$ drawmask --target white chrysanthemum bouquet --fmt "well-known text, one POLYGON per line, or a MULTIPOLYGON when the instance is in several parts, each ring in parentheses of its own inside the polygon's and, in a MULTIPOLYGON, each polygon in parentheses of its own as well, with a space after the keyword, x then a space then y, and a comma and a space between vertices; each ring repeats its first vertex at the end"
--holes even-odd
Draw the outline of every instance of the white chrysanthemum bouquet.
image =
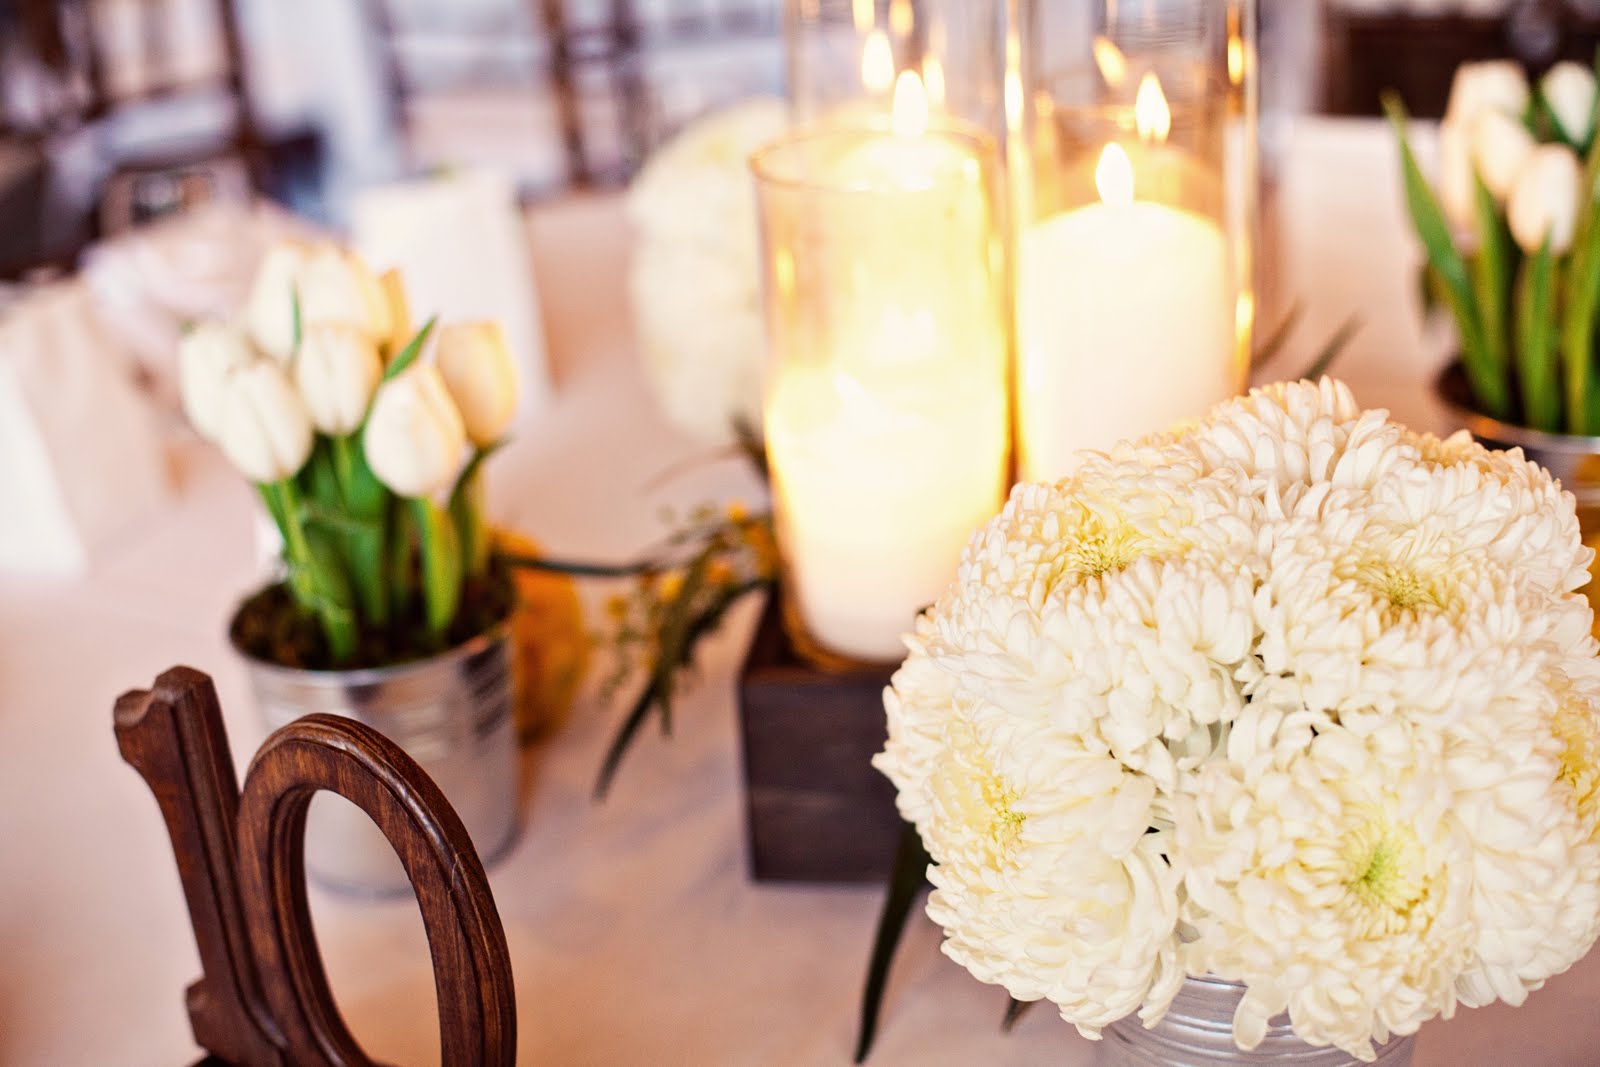
POLYGON ((1134 1011, 1153 1026, 1188 975, 1210 974, 1248 987, 1233 1022, 1237 1044, 1252 1048, 1271 1017, 1286 1011, 1299 1037, 1371 1060, 1371 1042, 1414 1032, 1426 1019, 1502 999, 1513 1004, 1585 955, 1600 930, 1600 663, 1582 587, 1591 553, 1581 545, 1572 497, 1517 452, 1489 452, 1462 435, 1443 440, 1409 433, 1380 411, 1360 412, 1346 387, 1328 380, 1272 387, 1226 403, 1195 427, 1087 457, 1077 475, 1056 485, 1024 485, 968 547, 954 586, 920 621, 886 699, 890 740, 878 760, 934 861, 929 915, 946 930, 945 953, 1020 1000, 1051 999, 1086 1037, 1134 1011))

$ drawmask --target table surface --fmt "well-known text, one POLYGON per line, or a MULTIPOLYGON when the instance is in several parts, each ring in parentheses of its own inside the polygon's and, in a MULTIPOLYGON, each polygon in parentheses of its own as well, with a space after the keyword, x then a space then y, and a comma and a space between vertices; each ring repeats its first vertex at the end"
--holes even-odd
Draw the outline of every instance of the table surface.
MULTIPOLYGON (((526 754, 525 829, 514 851, 490 873, 514 961, 522 1062, 558 1065, 828 1065, 849 1063, 862 975, 882 892, 871 888, 757 887, 746 878, 732 675, 754 619, 749 603, 706 647, 672 739, 644 734, 605 803, 590 800, 594 773, 622 708, 586 693, 564 731, 526 754)), ((82 580, 0 577, 0 1064, 174 1064, 194 1058, 181 993, 199 968, 167 839, 153 801, 135 773, 118 760, 111 729, 112 698, 180 662, 214 674, 240 764, 262 739, 240 668, 224 642, 224 619, 254 578, 251 493, 204 448, 175 446, 176 506, 158 522, 134 530, 82 580)), ((735 463, 706 463, 662 487, 651 476, 703 451, 657 416, 635 359, 623 289, 628 238, 617 201, 595 197, 540 208, 529 220, 558 398, 492 467, 490 489, 503 517, 558 552, 623 557, 661 534, 660 507, 759 495, 759 485, 735 463)), ((1267 374, 1288 375, 1354 310, 1364 326, 1338 367, 1368 405, 1387 406, 1414 425, 1440 425, 1426 386, 1438 354, 1416 325, 1412 246, 1402 223, 1393 148, 1378 124, 1316 120, 1293 129, 1278 172, 1276 277, 1306 308, 1296 343, 1267 374)), ((873 1065, 1091 1063, 1093 1048, 1043 1006, 1002 1036, 1003 992, 979 984, 938 952, 938 930, 921 919, 910 927, 891 981, 873 1065)), ((315 917, 333 987, 353 1030, 376 1058, 405 1064, 438 1062, 432 983, 420 921, 412 903, 356 903, 313 892, 315 917)), ((1593 954, 1516 1010, 1494 1006, 1426 1025, 1418 1043, 1417 1066, 1600 1063, 1600 953, 1593 954)))

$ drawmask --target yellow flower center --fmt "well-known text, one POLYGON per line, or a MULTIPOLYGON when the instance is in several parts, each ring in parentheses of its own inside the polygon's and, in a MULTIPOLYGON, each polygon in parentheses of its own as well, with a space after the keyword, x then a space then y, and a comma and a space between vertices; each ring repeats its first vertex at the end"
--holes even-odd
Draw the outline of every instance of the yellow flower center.
POLYGON ((1344 885, 1368 913, 1378 933, 1395 928, 1403 922, 1413 907, 1427 895, 1427 886, 1422 862, 1423 852, 1420 840, 1410 827, 1395 823, 1379 812, 1371 812, 1345 837, 1341 851, 1347 873, 1344 885))
POLYGON ((1084 578, 1096 577, 1123 569, 1141 557, 1152 554, 1157 546, 1153 538, 1119 516, 1088 512, 1081 519, 1062 541, 1052 568, 1050 584, 1052 588, 1069 576, 1084 578))
POLYGON ((992 812, 992 817, 989 832, 998 853, 1004 854, 1020 835, 1021 828, 1026 819, 1026 815, 1013 810, 1012 805, 1018 800, 1018 794, 1007 788, 997 775, 990 775, 983 784, 984 800, 992 812))
POLYGON ((1600 836, 1600 725, 1585 704, 1578 702, 1563 705, 1555 715, 1554 732, 1563 745, 1558 778, 1571 790, 1574 804, 1582 825, 1592 838, 1600 836))
POLYGON ((1447 605, 1448 597, 1441 576, 1424 574, 1420 569, 1384 559, 1367 559, 1359 562, 1351 570, 1350 577, 1387 599, 1394 608, 1404 610, 1426 607, 1441 609, 1447 605))

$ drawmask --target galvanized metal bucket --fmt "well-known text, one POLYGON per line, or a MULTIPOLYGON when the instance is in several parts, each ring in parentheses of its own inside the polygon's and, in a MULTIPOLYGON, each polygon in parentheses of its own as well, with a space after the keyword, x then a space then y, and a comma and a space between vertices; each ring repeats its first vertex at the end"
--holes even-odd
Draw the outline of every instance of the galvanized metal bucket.
MULTIPOLYGON (((1104 1028, 1099 1063, 1104 1067, 1204 1067, 1210 1065, 1286 1064, 1295 1067, 1350 1067, 1360 1062, 1338 1048, 1311 1046, 1295 1035, 1286 1015, 1270 1021, 1265 1037, 1253 1051, 1239 1050, 1232 1033, 1233 1016, 1245 991, 1244 985, 1207 976, 1186 978, 1163 1021, 1148 1030, 1134 1014, 1104 1028)), ((1375 1067, 1410 1067, 1416 1035, 1394 1038, 1377 1048, 1375 1067)))
POLYGON ((1492 418, 1475 410, 1465 376, 1459 363, 1450 363, 1435 381, 1436 392, 1454 418, 1482 444, 1495 449, 1521 448, 1526 458, 1545 468, 1575 497, 1581 526, 1586 536, 1600 532, 1600 437, 1549 433, 1492 418))
MULTIPOLYGON (((501 626, 437 656, 387 667, 346 671, 315 671, 286 668, 244 655, 255 699, 269 729, 275 729, 305 715, 319 712, 346 716, 374 727, 399 745, 433 778, 458 813, 485 864, 502 855, 514 841, 518 827, 520 760, 514 718, 516 676, 508 628, 501 626)), ((365 897, 409 893, 409 883, 393 848, 366 815, 343 798, 324 792, 313 800, 308 817, 305 854, 308 873, 324 887, 365 897)))

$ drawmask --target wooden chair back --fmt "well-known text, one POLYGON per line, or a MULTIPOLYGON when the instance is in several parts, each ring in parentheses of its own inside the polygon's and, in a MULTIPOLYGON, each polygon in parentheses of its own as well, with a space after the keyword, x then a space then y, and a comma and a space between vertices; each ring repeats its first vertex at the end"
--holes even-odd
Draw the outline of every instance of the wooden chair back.
POLYGON ((162 673, 151 690, 126 693, 117 701, 113 718, 120 751, 153 791, 171 838, 204 972, 186 993, 195 1040, 212 1055, 204 1063, 259 1067, 365 1067, 370 1063, 339 1016, 323 969, 309 913, 303 863, 305 819, 312 796, 323 788, 343 796, 369 814, 395 849, 414 885, 434 965, 444 1067, 511 1065, 515 1056, 515 1007, 508 947, 482 864, 458 816, 428 775, 394 743, 363 724, 335 716, 310 715, 278 730, 265 741, 238 788, 215 690, 208 675, 182 666, 162 673))

